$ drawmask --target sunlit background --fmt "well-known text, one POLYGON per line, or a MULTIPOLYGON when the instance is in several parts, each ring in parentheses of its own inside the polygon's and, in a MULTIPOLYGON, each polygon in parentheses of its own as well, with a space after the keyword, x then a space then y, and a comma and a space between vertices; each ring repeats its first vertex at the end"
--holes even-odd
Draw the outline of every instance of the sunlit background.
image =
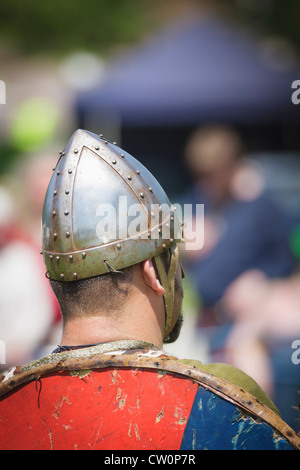
MULTIPOLYGON (((27 0, 12 0, 1 5, 0 30, 0 212, 0 339, 5 348, 0 359, 2 369, 31 360, 49 352, 60 340, 60 312, 45 277, 41 256, 41 214, 44 195, 59 153, 75 130, 80 127, 104 135, 134 155, 154 173, 174 203, 207 203, 205 243, 200 253, 181 252, 187 272, 182 338, 167 349, 179 356, 194 358, 204 362, 230 362, 251 375, 271 396, 284 418, 296 431, 300 431, 300 356, 292 345, 300 338, 300 277, 297 270, 300 253, 300 145, 299 125, 300 105, 292 101, 293 82, 300 79, 300 41, 299 26, 300 4, 295 0, 221 0, 209 1, 107 0, 38 2, 27 0), (207 129, 210 124, 235 132, 243 145, 243 153, 229 179, 225 167, 217 165, 213 171, 198 167, 197 156, 188 156, 188 140, 196 129, 207 129), (226 197, 211 199, 214 183, 218 190, 226 185, 226 197)), ((219 161, 218 144, 207 154, 219 161)))

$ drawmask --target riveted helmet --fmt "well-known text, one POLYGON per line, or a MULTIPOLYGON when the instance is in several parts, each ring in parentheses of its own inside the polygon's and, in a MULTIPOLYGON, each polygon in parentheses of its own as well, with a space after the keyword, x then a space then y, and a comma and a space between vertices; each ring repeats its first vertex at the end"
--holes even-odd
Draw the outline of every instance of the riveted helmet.
POLYGON ((42 220, 42 251, 48 279, 70 282, 120 270, 150 258, 154 258, 162 282, 165 289, 165 307, 168 312, 166 323, 166 336, 172 330, 174 323, 171 312, 174 300, 174 279, 178 258, 177 244, 181 239, 180 225, 174 209, 165 193, 153 175, 137 160, 114 143, 110 143, 102 137, 84 130, 77 130, 61 153, 45 196, 42 220), (159 255, 169 249, 171 253, 170 269, 165 271, 159 255))

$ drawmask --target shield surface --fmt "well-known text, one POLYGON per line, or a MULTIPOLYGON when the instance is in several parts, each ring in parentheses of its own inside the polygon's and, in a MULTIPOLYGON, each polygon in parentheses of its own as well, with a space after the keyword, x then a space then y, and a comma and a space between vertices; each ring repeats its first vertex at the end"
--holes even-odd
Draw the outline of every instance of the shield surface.
POLYGON ((10 370, 0 377, 0 417, 1 421, 0 436, 0 449, 69 450, 166 450, 239 449, 285 450, 300 449, 300 440, 294 431, 266 406, 258 402, 252 395, 225 381, 205 372, 185 365, 159 351, 141 350, 133 352, 121 351, 88 357, 64 357, 57 354, 52 358, 32 363, 30 367, 10 370))

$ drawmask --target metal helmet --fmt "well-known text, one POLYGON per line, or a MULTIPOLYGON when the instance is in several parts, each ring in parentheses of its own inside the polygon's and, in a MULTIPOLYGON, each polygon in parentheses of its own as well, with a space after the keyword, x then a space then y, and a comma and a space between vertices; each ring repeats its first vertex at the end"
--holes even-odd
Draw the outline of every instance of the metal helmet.
POLYGON ((150 258, 154 258, 165 292, 166 324, 165 337, 171 331, 176 321, 172 316, 174 297, 174 279, 178 258, 177 242, 181 241, 181 233, 178 229, 179 224, 174 208, 158 182, 146 168, 132 156, 116 145, 93 133, 79 129, 73 134, 64 151, 60 152, 60 156, 52 177, 45 197, 42 220, 42 252, 48 278, 65 282, 74 281, 120 270, 150 258), (171 253, 170 269, 166 273, 159 255, 169 249, 171 253), (178 232, 180 236, 176 238, 178 232))

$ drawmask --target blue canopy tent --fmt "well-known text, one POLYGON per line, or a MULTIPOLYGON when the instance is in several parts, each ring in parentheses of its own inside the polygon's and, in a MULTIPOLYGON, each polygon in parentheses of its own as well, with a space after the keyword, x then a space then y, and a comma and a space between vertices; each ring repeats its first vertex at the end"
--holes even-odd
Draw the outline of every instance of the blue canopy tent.
MULTIPOLYGON (((212 17, 186 19, 177 24, 170 26, 150 40, 112 64, 105 81, 101 85, 78 96, 76 102, 76 109, 79 125, 100 133, 103 122, 111 120, 121 126, 121 144, 139 156, 154 172, 161 171, 162 155, 168 168, 170 162, 181 165, 182 154, 186 138, 192 129, 202 123, 211 122, 228 122, 247 129, 264 127, 265 136, 271 134, 272 144, 276 146, 279 133, 272 131, 293 119, 297 108, 291 103, 291 83, 298 78, 294 68, 282 66, 282 62, 266 59, 266 54, 261 45, 245 34, 220 20, 212 17)), ((170 187, 171 183, 169 177, 165 184, 170 187)), ((178 184, 175 177, 172 190, 178 184)), ((180 168, 181 179, 183 174, 180 168)))

